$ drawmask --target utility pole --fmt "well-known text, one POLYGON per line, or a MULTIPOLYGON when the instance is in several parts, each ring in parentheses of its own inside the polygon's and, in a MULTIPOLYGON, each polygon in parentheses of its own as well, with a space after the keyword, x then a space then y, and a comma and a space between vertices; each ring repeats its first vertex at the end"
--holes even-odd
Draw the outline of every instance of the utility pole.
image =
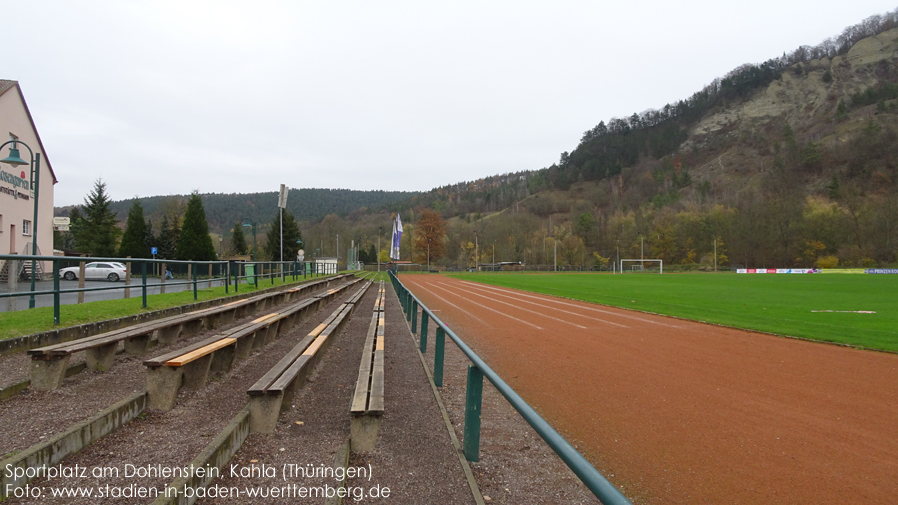
POLYGON ((480 270, 479 269, 479 248, 477 232, 475 229, 475 272, 480 270))

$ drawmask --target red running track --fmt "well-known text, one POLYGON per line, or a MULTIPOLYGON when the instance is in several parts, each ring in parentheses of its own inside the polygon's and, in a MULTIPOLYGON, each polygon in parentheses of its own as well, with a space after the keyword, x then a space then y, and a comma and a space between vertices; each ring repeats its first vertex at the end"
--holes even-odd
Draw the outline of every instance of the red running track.
POLYGON ((783 503, 898 504, 898 355, 858 350, 743 331, 463 281, 436 275, 401 275, 402 282, 485 359, 488 364, 627 495, 648 503, 783 503))

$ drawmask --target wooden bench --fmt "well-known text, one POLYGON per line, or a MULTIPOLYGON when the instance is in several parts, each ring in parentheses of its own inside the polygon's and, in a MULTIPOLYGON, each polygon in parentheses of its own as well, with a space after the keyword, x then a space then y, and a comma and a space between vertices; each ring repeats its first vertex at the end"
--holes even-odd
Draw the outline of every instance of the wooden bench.
MULTIPOLYGON (((349 319, 357 304, 345 302, 305 337, 247 391, 250 398, 250 431, 256 433, 273 433, 282 410, 286 410, 291 403, 294 392, 301 387, 308 374, 323 354, 325 349, 333 341, 330 337, 337 333, 349 319)), ((366 283, 359 291, 364 292, 370 283, 366 283)))
POLYGON ((296 322, 306 314, 317 309, 319 300, 315 298, 308 298, 282 311, 266 315, 217 335, 178 350, 143 361, 148 370, 147 379, 148 407, 165 411, 173 409, 179 388, 183 385, 197 389, 205 385, 209 372, 228 372, 235 362, 246 359, 252 350, 260 349, 280 335, 289 331, 296 322))
POLYGON ((365 452, 374 450, 384 410, 384 336, 385 322, 383 308, 384 288, 381 282, 363 349, 359 371, 350 411, 350 419, 351 450, 365 452))
POLYGON ((349 274, 317 280, 288 290, 263 294, 217 306, 168 317, 106 332, 74 341, 27 350, 32 359, 31 376, 31 387, 40 390, 52 390, 61 387, 70 357, 74 352, 85 351, 87 366, 90 370, 105 371, 111 369, 120 342, 124 342, 124 348, 127 353, 138 356, 144 356, 153 338, 161 344, 173 344, 182 336, 188 337, 196 335, 203 326, 209 329, 262 310, 269 301, 280 303, 313 290, 327 287, 335 281, 343 281, 349 274))

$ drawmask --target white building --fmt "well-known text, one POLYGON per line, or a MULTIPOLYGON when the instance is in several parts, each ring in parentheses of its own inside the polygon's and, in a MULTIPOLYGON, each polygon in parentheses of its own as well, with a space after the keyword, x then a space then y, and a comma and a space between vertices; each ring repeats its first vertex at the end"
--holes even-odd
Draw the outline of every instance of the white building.
MULTIPOLYGON (((36 237, 38 254, 53 255, 53 232, 54 186, 57 180, 17 80, 0 80, 0 144, 10 140, 19 140, 17 147, 21 158, 30 164, 16 166, 0 162, 0 254, 32 254, 31 245, 36 237), (31 172, 31 153, 28 148, 36 155, 40 154, 40 167, 36 188, 32 187, 31 172), (35 197, 37 195, 37 229, 34 225, 35 197)), ((11 144, 7 144, 0 152, 0 160, 9 157, 11 144)), ((47 273, 50 265, 43 266, 43 272, 47 273)))

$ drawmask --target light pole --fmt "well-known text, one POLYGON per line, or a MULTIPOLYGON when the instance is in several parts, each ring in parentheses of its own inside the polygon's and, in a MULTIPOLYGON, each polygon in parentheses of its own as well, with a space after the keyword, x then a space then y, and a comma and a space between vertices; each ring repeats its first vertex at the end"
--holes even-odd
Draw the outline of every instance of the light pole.
POLYGON ((382 233, 382 226, 379 227, 378 240, 377 254, 378 273, 379 273, 381 269, 380 256, 380 241, 382 233))
POLYGON ((220 247, 219 254, 219 258, 220 260, 223 255, 223 247, 222 245, 223 239, 222 235, 219 235, 219 243, 220 247))
MULTIPOLYGON (((0 163, 5 163, 15 167, 26 165, 30 165, 30 171, 29 188, 33 191, 34 205, 32 227, 32 255, 37 255, 38 212, 40 163, 40 153, 34 153, 28 145, 18 140, 10 140, 0 145, 0 149, 11 143, 9 156, 0 161, 0 163), (24 145, 30 153, 30 157, 29 161, 23 160, 20 156, 18 148, 18 144, 24 145)), ((34 295, 36 278, 35 280, 36 260, 32 258, 31 263, 31 294, 29 300, 29 308, 35 308, 35 299, 34 295)), ((15 251, 10 251, 10 253, 15 253, 15 251)))
POLYGON ((336 248, 337 266, 338 271, 339 269, 339 255, 340 251, 339 244, 339 234, 336 234, 336 248))
POLYGON ((244 218, 242 225, 244 227, 251 227, 253 235, 253 250, 251 258, 254 263, 256 260, 256 223, 252 219, 248 218, 244 218))
POLYGON ((554 258, 553 262, 554 264, 554 271, 557 272, 557 241, 555 236, 553 234, 553 238, 554 258))
POLYGON ((477 232, 475 229, 475 272, 479 271, 479 267, 478 263, 479 261, 479 248, 477 232))
POLYGON ((496 269, 495 254, 495 247, 496 243, 494 240, 492 255, 493 271, 497 270, 496 269))
POLYGON ((428 249, 427 260, 428 272, 430 272, 430 247, 431 239, 428 239, 428 249))

